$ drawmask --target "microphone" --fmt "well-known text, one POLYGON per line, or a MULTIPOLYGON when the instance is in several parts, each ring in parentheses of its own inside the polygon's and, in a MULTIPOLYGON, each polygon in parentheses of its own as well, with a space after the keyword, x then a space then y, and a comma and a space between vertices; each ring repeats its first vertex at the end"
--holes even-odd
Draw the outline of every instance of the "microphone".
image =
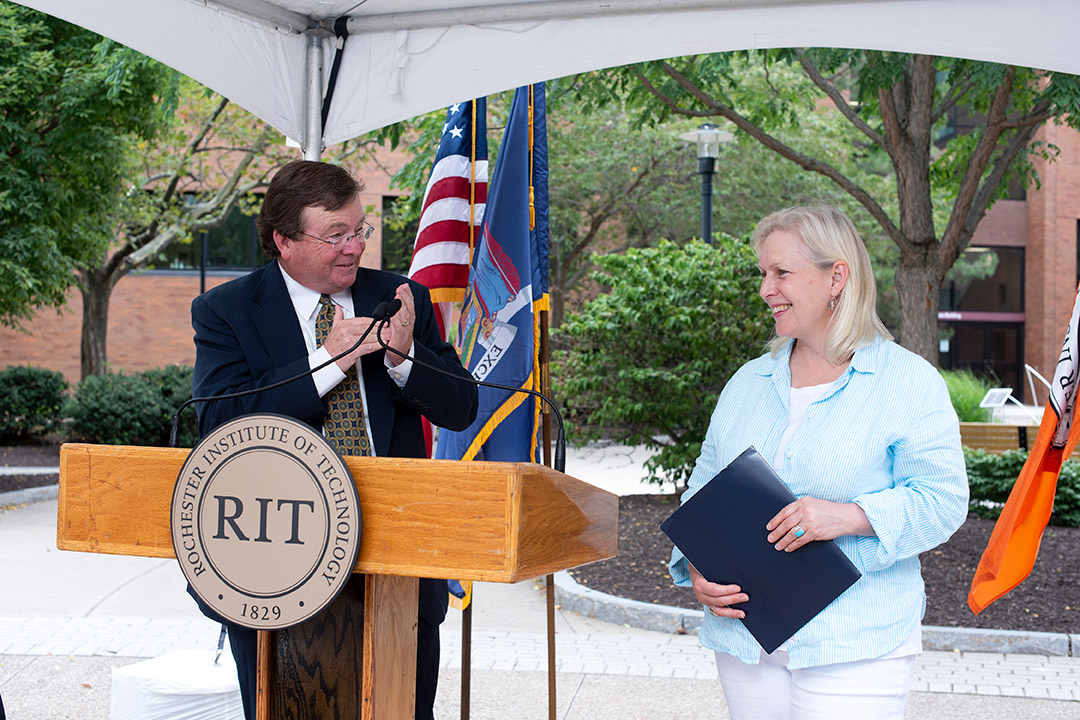
POLYGON ((402 303, 400 299, 396 297, 388 301, 377 306, 373 314, 373 319, 379 321, 388 321, 402 308, 402 303), (378 314, 382 309, 382 315, 378 314))
POLYGON ((401 308, 401 301, 396 297, 391 300, 380 302, 374 309, 371 322, 359 339, 349 348, 315 367, 288 378, 266 386, 212 396, 193 397, 182 403, 173 415, 169 439, 169 447, 177 448, 180 415, 188 406, 198 403, 249 396, 278 388, 311 375, 353 352, 363 342, 379 322, 386 323, 401 308))
MULTIPOLYGON (((407 360, 440 374, 457 380, 469 382, 480 387, 486 387, 508 391, 514 393, 524 393, 538 397, 546 403, 553 411, 557 421, 556 445, 554 459, 554 469, 560 472, 565 472, 565 456, 566 450, 563 418, 556 404, 544 394, 537 391, 478 380, 471 376, 465 377, 449 373, 442 369, 420 360, 389 346, 381 336, 381 332, 400 307, 400 301, 397 306, 389 313, 386 318, 380 321, 376 333, 376 340, 383 349, 407 360)), ((391 303, 397 301, 396 297, 391 303)))

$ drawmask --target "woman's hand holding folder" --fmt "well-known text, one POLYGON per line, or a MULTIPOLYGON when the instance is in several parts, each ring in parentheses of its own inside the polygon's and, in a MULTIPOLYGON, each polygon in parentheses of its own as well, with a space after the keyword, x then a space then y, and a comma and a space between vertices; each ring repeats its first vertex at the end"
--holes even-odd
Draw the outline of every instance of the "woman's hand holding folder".
POLYGON ((813 541, 831 540, 844 535, 876 535, 862 508, 853 503, 838 503, 811 497, 803 497, 786 506, 765 525, 769 533, 767 541, 775 544, 776 550, 791 552, 813 541))
POLYGON ((737 585, 724 585, 708 582, 692 564, 688 565, 694 591, 697 598, 714 616, 741 619, 745 617, 745 612, 730 606, 749 601, 748 595, 741 592, 741 588, 737 585))

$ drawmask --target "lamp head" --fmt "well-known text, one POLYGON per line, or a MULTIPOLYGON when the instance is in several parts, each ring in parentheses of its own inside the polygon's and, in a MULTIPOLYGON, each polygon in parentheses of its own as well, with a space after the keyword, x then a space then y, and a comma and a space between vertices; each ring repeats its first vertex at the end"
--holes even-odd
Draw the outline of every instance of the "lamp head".
POLYGON ((680 139, 697 145, 699 159, 717 159, 719 155, 719 144, 731 141, 735 136, 731 133, 720 129, 717 125, 710 123, 703 123, 696 131, 680 134, 680 139))

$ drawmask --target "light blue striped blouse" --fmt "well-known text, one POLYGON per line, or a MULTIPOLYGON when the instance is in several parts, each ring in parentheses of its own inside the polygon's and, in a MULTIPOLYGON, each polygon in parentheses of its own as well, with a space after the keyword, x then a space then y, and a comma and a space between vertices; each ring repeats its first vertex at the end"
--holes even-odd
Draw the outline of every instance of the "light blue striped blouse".
MULTIPOLYGON (((785 451, 782 478, 796 496, 810 496, 837 502, 854 502, 863 509, 877 536, 842 536, 835 541, 863 574, 862 578, 787 642, 790 669, 876 658, 896 649, 911 633, 925 611, 925 598, 918 554, 944 542, 965 521, 968 489, 957 418, 942 378, 928 362, 890 341, 878 341, 855 352, 849 367, 822 398, 811 405, 785 451)), ((781 352, 750 361, 731 377, 717 403, 684 502, 751 444, 766 458, 772 458, 788 421, 790 342, 781 352)), ((699 641, 708 648, 730 654, 750 664, 758 663, 760 647, 738 620, 716 617, 706 611, 699 641)), ((690 586, 687 559, 675 548, 669 570, 675 584, 690 586)))

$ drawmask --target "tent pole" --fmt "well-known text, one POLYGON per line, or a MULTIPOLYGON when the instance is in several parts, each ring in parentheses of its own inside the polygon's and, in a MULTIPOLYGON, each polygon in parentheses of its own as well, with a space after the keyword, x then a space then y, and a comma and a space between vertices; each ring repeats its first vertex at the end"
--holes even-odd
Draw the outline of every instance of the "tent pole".
POLYGON ((321 116, 322 112, 323 47, 322 40, 328 33, 324 30, 308 30, 306 34, 306 76, 305 99, 305 130, 302 144, 304 160, 319 161, 321 157, 323 129, 321 116))

